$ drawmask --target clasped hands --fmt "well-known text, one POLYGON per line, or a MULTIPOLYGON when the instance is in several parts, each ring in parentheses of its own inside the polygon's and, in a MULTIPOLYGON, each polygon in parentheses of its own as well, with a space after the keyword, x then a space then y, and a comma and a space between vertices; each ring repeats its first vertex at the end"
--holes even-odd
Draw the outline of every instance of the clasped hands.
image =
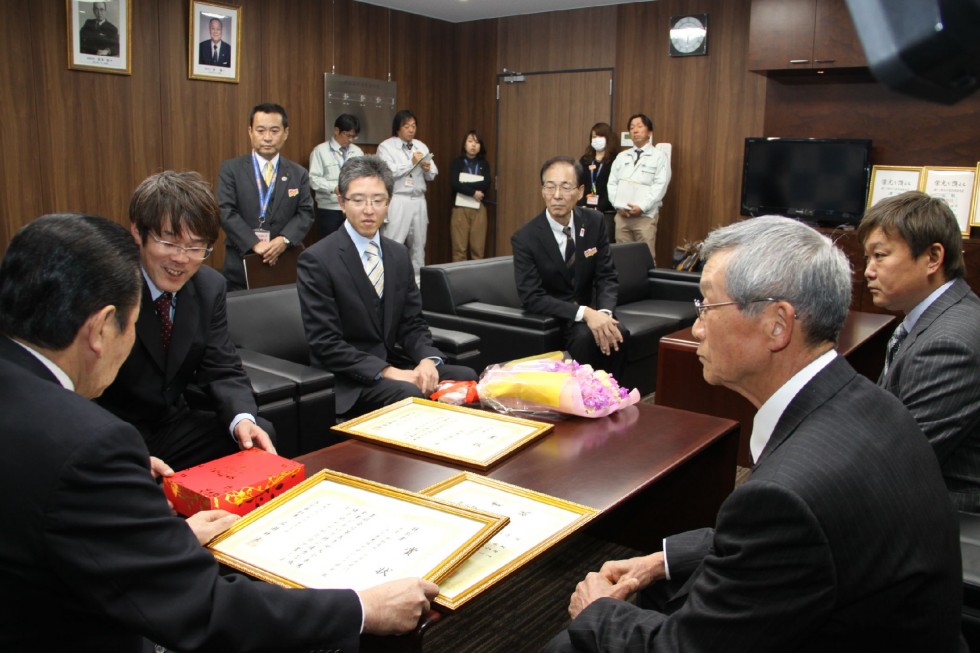
POLYGON ((619 345, 623 340, 623 336, 618 327, 618 321, 606 313, 586 306, 583 318, 593 335, 596 343, 602 353, 608 356, 613 351, 619 351, 619 345))
POLYGON ((268 241, 259 241, 252 247, 252 251, 262 256, 264 263, 274 267, 279 257, 288 247, 283 236, 278 236, 268 241))
POLYGON ((621 216, 626 217, 639 217, 642 213, 642 208, 635 204, 628 204, 628 209, 621 208, 617 209, 617 213, 621 216))
POLYGON ((648 586, 653 582, 666 577, 663 552, 658 552, 650 555, 622 560, 608 561, 596 572, 590 572, 577 586, 571 597, 568 612, 573 619, 595 600, 608 597, 620 600, 625 600, 637 591, 648 586))
POLYGON ((418 387, 424 395, 429 395, 434 391, 439 381, 439 376, 435 363, 432 359, 424 358, 413 370, 404 370, 391 366, 384 368, 381 373, 382 378, 406 382, 410 383, 418 387))

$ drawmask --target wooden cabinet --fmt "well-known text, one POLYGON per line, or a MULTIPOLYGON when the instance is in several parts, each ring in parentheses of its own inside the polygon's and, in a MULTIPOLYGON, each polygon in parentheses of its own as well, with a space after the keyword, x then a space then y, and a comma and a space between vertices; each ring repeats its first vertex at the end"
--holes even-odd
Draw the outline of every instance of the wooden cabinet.
POLYGON ((863 67, 867 63, 850 15, 844 0, 752 0, 749 48, 749 68, 754 71, 803 70, 863 67))

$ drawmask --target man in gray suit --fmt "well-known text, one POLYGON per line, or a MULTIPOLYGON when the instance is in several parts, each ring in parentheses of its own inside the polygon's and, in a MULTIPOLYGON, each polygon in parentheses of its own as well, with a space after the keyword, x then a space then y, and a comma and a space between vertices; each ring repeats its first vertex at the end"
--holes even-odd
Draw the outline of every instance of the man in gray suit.
POLYGON ((757 406, 750 446, 755 464, 751 475, 721 505, 714 529, 701 529, 666 538, 662 551, 636 558, 608 562, 577 585, 570 602, 571 625, 548 645, 548 651, 957 651, 959 640, 962 581, 957 518, 945 492, 937 461, 912 417, 895 397, 856 373, 834 347, 850 303, 851 272, 845 256, 817 231, 786 218, 760 217, 713 231, 704 244, 705 265, 701 282, 705 303, 697 302, 699 317, 693 328, 706 381, 736 390, 757 406), (622 600, 640 588, 639 606, 622 600))
POLYGON ((900 313, 905 316, 889 343, 886 366, 877 382, 904 402, 935 449, 949 493, 957 509, 980 513, 980 300, 966 283, 960 227, 946 202, 919 192, 910 192, 880 201, 866 213, 857 231, 867 254, 865 273, 875 306, 900 313))
POLYGON ((301 244, 313 222, 313 204, 307 169, 279 155, 288 137, 288 118, 284 108, 278 104, 266 103, 255 106, 251 112, 248 130, 253 152, 222 163, 216 193, 221 209, 221 224, 226 234, 226 248, 223 272, 228 282, 228 290, 245 289, 246 281, 242 256, 251 253, 261 256, 264 264, 274 266, 286 249, 301 244))

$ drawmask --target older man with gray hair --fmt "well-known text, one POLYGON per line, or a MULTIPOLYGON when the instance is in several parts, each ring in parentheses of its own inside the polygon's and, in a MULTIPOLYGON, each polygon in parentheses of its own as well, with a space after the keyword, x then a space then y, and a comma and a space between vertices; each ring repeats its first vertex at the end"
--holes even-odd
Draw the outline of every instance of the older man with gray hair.
POLYGON ((844 255, 816 230, 786 218, 760 217, 719 229, 708 236, 695 334, 706 381, 738 391, 759 409, 753 423, 751 450, 755 465, 750 477, 722 504, 714 526, 665 538, 663 550, 647 556, 608 562, 577 585, 570 604, 571 624, 548 645, 547 651, 953 651, 958 650, 962 585, 957 522, 934 455, 911 415, 897 399, 855 372, 834 349, 850 303, 851 272, 844 255), (637 606, 624 600, 641 589, 637 606))

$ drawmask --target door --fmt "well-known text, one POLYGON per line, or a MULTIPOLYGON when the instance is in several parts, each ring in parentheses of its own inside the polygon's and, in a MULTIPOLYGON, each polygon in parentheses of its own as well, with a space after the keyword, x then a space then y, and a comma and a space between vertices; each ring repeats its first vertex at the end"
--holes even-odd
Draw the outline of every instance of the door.
MULTIPOLYGON (((588 144, 590 128, 596 123, 612 121, 613 69, 599 69, 498 75, 498 105, 496 173, 497 183, 496 191, 497 203, 494 239, 496 255, 511 255, 510 237, 520 227, 544 209, 540 188, 540 168, 543 162, 556 155, 567 155, 577 159, 583 154, 588 144)), ((620 131, 613 124, 614 132, 620 131)))

